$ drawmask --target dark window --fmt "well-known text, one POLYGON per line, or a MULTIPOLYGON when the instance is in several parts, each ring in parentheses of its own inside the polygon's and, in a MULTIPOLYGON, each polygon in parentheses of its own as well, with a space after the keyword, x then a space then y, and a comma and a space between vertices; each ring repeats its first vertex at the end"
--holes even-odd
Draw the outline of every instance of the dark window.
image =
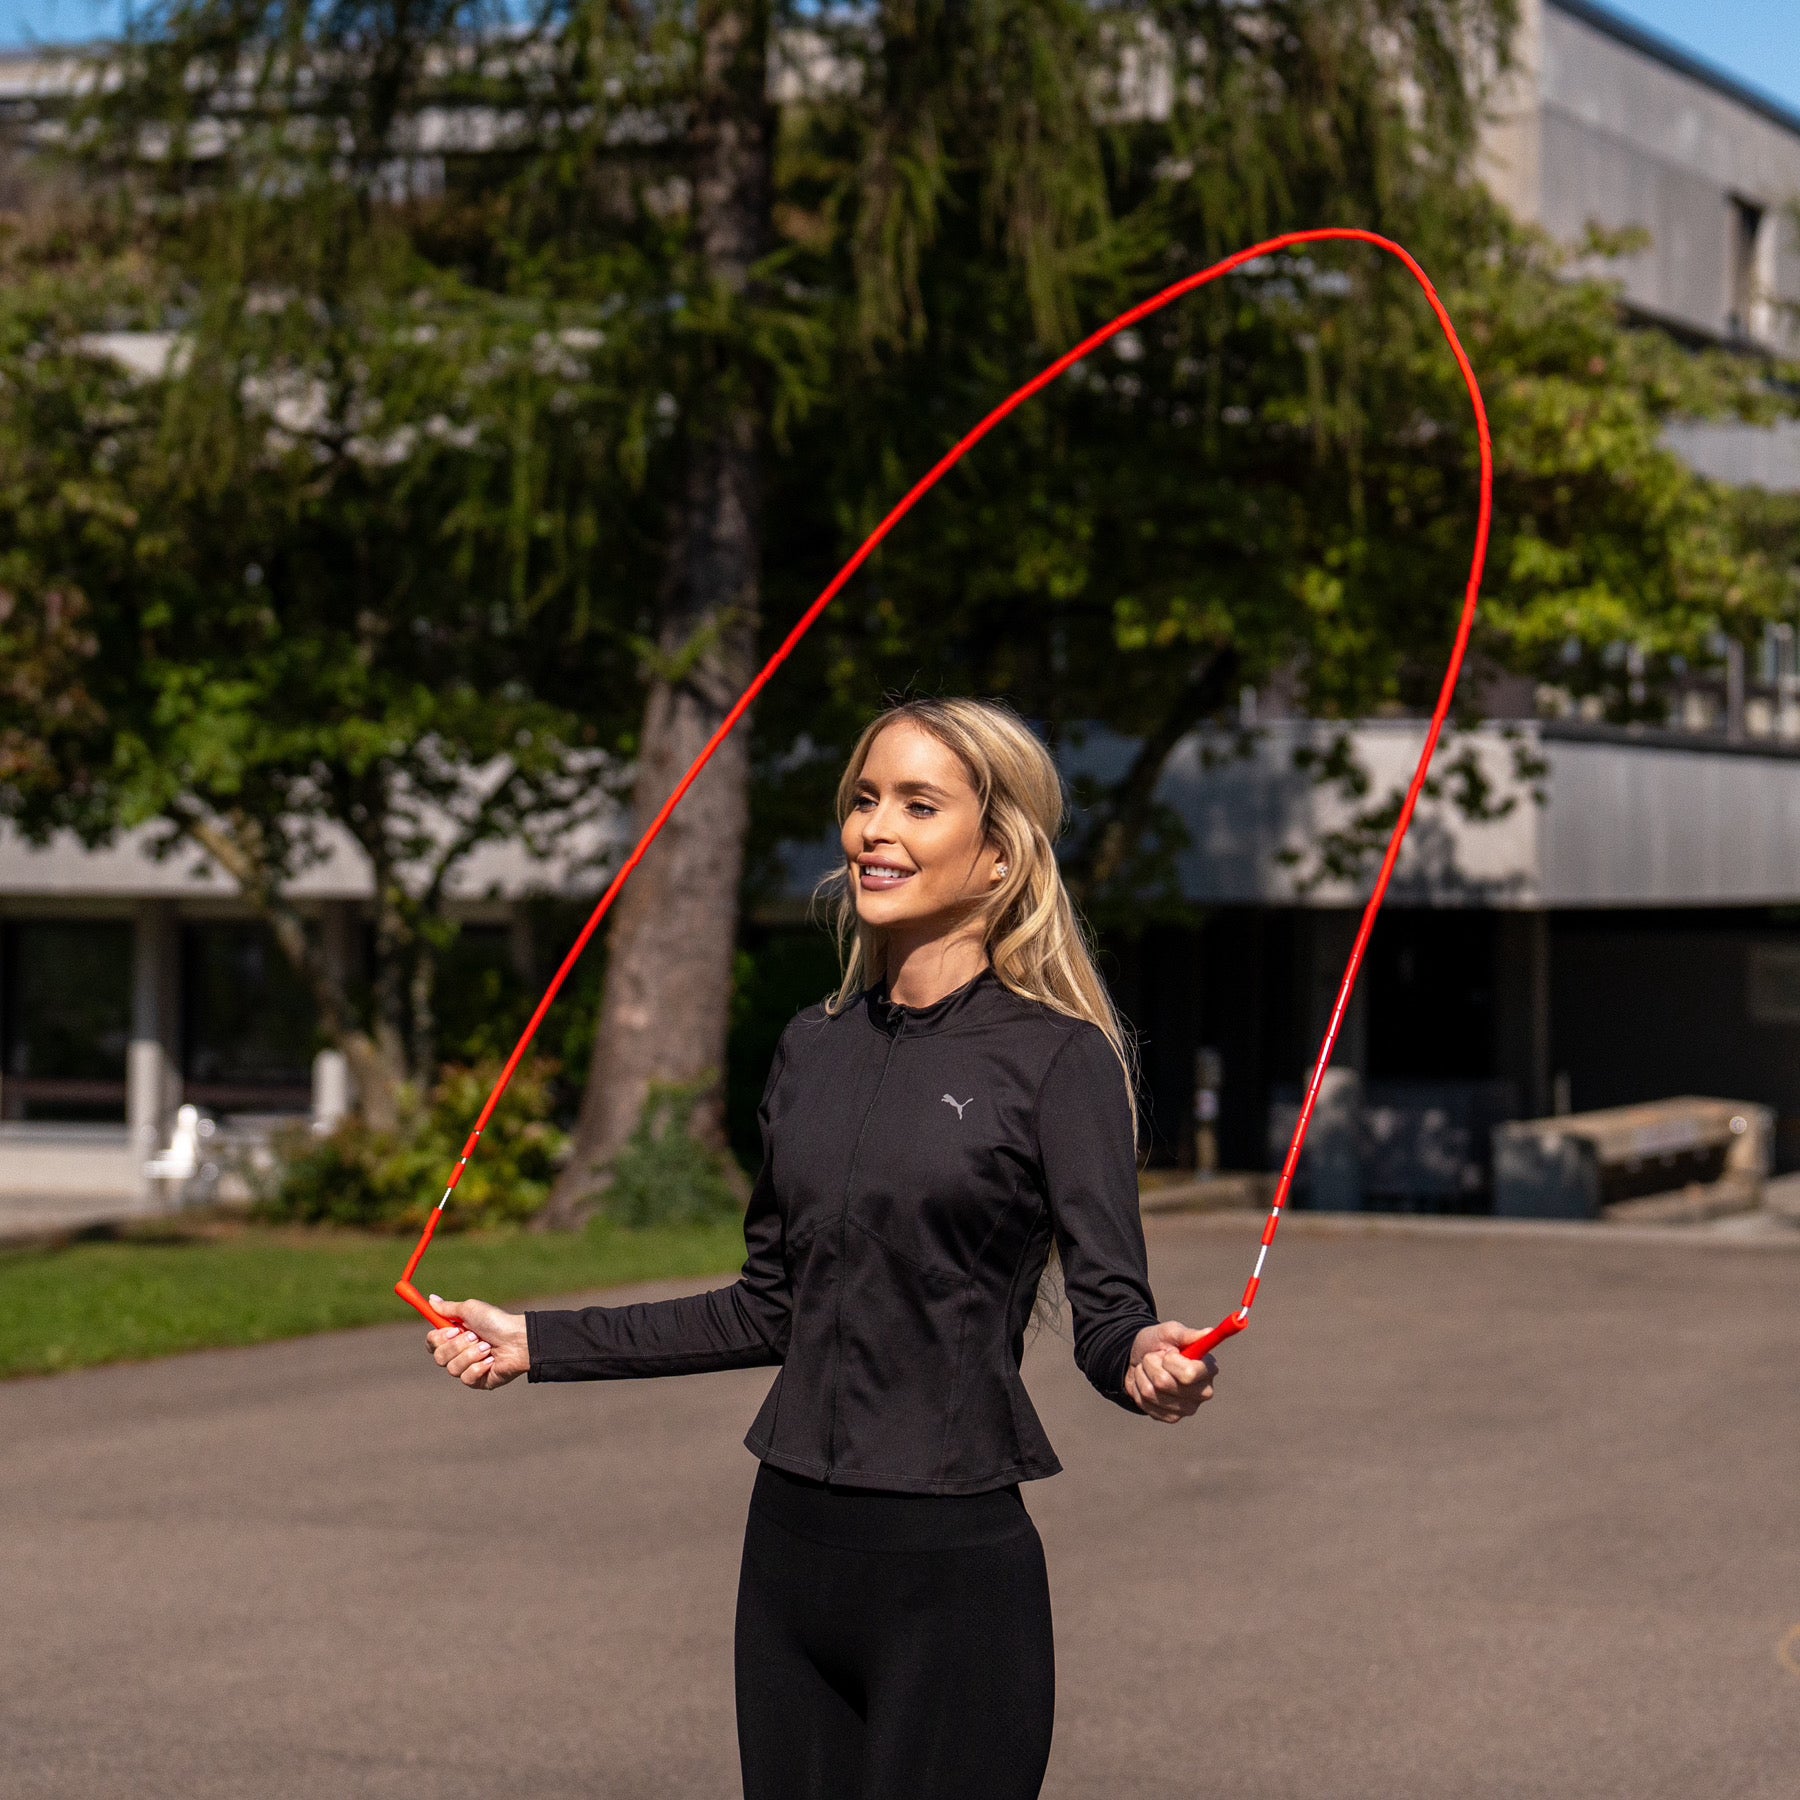
POLYGON ((1731 202, 1733 225, 1732 244, 1730 333, 1738 339, 1759 339, 1766 334, 1768 305, 1764 287, 1766 208, 1754 202, 1734 196, 1731 202))
POLYGON ((308 993, 266 928, 258 923, 221 921, 190 924, 183 929, 184 1045, 185 1097, 204 1107, 285 1110, 304 1108, 310 1099, 310 1064, 316 1044, 315 1015, 308 993))
POLYGON ((1480 1079, 1492 1076, 1495 1035, 1495 925, 1492 913, 1396 909, 1383 913, 1372 939, 1367 963, 1368 1075, 1373 1079, 1435 1080, 1480 1079))
POLYGON ((0 1103, 9 1119, 123 1121, 132 978, 132 927, 123 921, 29 920, 8 923, 0 949, 3 971, 0 1017, 4 1033, 4 1082, 0 1084, 0 1103))

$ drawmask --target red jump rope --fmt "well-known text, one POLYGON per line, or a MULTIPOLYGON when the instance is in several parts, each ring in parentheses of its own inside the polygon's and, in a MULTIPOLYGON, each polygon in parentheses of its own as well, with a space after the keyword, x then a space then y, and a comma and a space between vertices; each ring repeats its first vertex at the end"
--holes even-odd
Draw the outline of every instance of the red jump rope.
POLYGON ((1424 743, 1357 932, 1286 1155, 1253 1271, 1237 1308, 1183 1352, 1195 1360, 1247 1324, 1356 980, 1449 710, 1472 631, 1491 527, 1493 463, 1489 424, 1477 379, 1446 309, 1423 269, 1402 246, 1377 234, 1356 228, 1322 228, 1286 233, 1252 246, 1173 284, 1096 330, 1001 402, 939 460, 886 515, 814 600, 727 714, 650 823, 602 895, 542 997, 494 1085, 394 1291, 436 1328, 459 1323, 440 1314, 417 1289, 412 1280, 479 1140, 550 1007, 617 896, 694 781, 798 643, 867 559, 944 475, 1012 413, 1115 336, 1173 302, 1253 261, 1297 246, 1338 241, 1367 243, 1396 257, 1421 285, 1466 383, 1475 416, 1480 455, 1480 492, 1474 547, 1457 633, 1424 743))

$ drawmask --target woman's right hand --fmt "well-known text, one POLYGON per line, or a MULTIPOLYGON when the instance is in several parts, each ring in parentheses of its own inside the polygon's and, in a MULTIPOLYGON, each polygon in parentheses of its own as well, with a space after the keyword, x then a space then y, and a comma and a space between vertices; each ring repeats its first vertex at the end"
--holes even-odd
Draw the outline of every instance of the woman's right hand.
POLYGON ((441 1314, 459 1319, 460 1324, 427 1332, 427 1344, 436 1362, 465 1386, 486 1390, 497 1389, 529 1370, 529 1355, 525 1315, 509 1313, 475 1298, 453 1303, 432 1294, 430 1303, 441 1314))
POLYGON ((1194 1361, 1181 1353, 1204 1334, 1178 1321, 1165 1321, 1140 1331, 1134 1341, 1124 1390, 1143 1413, 1159 1422, 1176 1423, 1194 1414, 1214 1393, 1212 1383, 1219 1369, 1216 1359, 1208 1354, 1194 1361))

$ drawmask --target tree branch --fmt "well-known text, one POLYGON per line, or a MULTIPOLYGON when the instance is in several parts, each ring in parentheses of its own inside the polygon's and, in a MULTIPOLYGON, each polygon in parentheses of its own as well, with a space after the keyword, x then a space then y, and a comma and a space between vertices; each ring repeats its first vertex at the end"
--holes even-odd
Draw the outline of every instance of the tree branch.
POLYGON ((1128 769, 1104 800, 1077 850, 1065 865, 1065 880, 1078 901, 1088 904, 1118 878, 1149 822, 1157 785, 1170 753, 1189 731, 1215 713, 1229 695, 1241 663, 1237 650, 1228 647, 1212 654, 1193 673, 1152 729, 1143 737, 1128 769))

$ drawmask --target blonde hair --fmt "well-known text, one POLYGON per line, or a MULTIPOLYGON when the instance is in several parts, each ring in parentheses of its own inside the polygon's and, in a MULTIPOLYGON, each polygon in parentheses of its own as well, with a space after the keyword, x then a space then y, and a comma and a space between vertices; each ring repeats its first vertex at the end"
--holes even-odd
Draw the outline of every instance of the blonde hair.
MULTIPOLYGON (((1056 766, 1044 746, 1012 710, 993 701, 951 698, 910 700, 886 708, 865 728, 852 751, 838 786, 836 811, 840 826, 848 818, 871 746, 883 731, 896 723, 909 722, 944 744, 962 763, 980 804, 982 836, 1000 849, 1006 873, 983 903, 983 947, 996 977, 1013 993, 1094 1025, 1104 1034, 1122 1066, 1136 1134, 1136 1076, 1134 1048, 1095 964, 1091 943, 1065 888, 1053 848, 1067 817, 1064 791, 1056 766)), ((887 974, 882 935, 859 920, 847 867, 839 867, 820 884, 820 892, 836 891, 835 926, 843 978, 825 1008, 834 1016, 887 974)))

